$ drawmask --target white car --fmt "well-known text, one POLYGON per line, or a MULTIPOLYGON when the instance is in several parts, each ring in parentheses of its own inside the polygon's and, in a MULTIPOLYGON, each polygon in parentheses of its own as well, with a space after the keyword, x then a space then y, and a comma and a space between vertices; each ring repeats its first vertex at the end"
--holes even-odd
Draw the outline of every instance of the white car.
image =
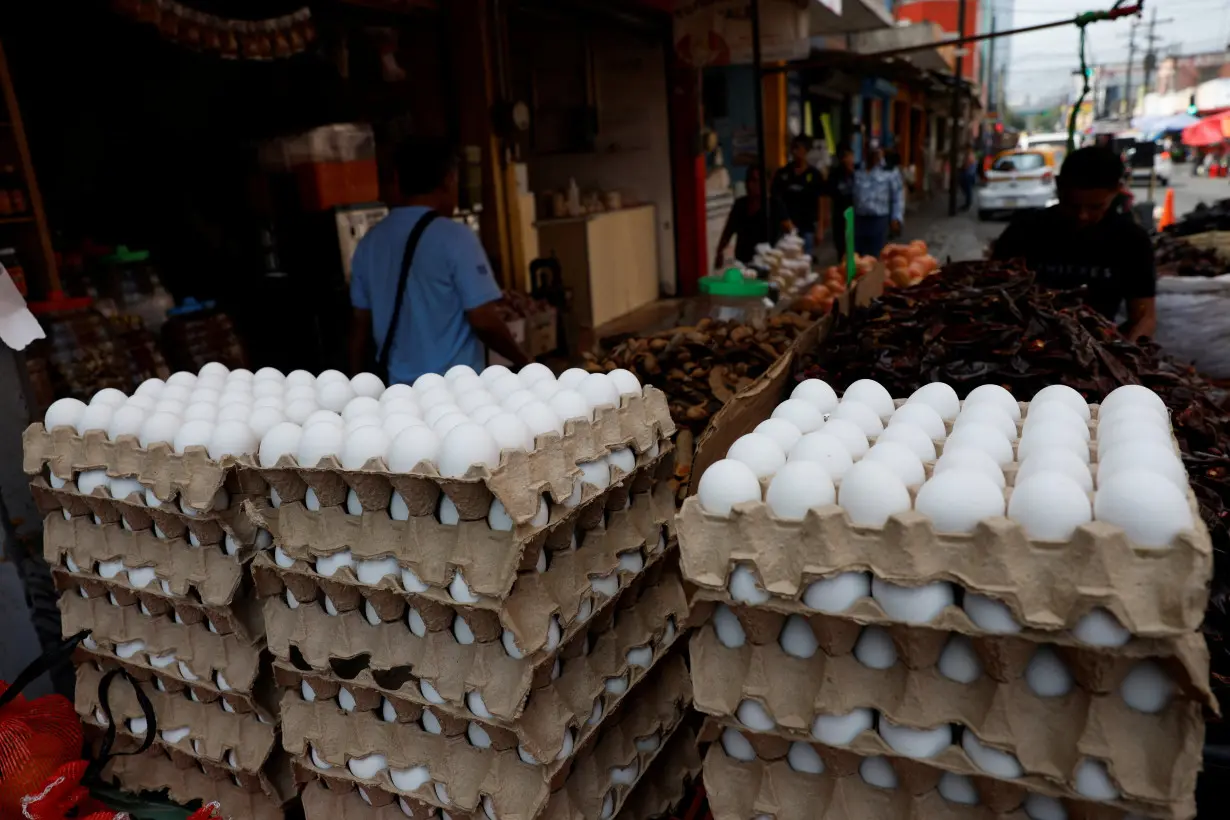
POLYGON ((1063 160, 1058 151, 1046 149, 1010 151, 1000 154, 986 173, 986 184, 977 191, 977 207, 979 219, 984 220, 998 213, 1011 212, 1024 209, 1043 209, 1058 203, 1055 181, 1055 169, 1063 160))

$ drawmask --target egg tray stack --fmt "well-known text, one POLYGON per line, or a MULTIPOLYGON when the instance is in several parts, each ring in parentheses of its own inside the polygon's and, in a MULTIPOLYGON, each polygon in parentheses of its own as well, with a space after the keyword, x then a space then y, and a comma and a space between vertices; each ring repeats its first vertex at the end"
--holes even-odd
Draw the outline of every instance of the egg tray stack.
POLYGON ((568 422, 564 437, 528 453, 504 453, 499 468, 477 470, 462 480, 441 479, 426 463, 410 475, 388 474, 378 460, 355 472, 329 464, 303 470, 288 459, 260 472, 276 495, 247 505, 253 518, 272 531, 275 549, 253 561, 253 574, 264 611, 277 682, 282 686, 282 741, 307 789, 304 807, 317 815, 375 807, 417 817, 442 809, 451 817, 610 817, 680 722, 691 699, 682 653, 672 652, 688 612, 669 525, 673 519, 671 424, 663 394, 650 388, 590 422, 568 422), (585 464, 611 462, 608 487, 583 481, 585 464), (389 513, 395 491, 409 514, 399 521, 389 513))
MULTIPOLYGON (((677 520, 684 577, 696 587, 695 634, 690 645, 696 707, 711 717, 701 738, 714 741, 705 758, 705 776, 717 820, 824 818, 1188 818, 1195 815, 1194 788, 1201 761, 1205 710, 1218 708, 1207 687, 1208 653, 1199 630, 1212 570, 1212 546, 1189 488, 1193 525, 1162 551, 1137 547, 1119 527, 1098 521, 1079 526, 1067 543, 1031 541, 1019 523, 1002 517, 982 520, 971 534, 937 533, 926 516, 913 510, 890 516, 883 527, 854 526, 838 505, 810 509, 802 522, 776 519, 763 501, 737 504, 729 517, 710 514, 694 496, 686 501, 677 520), (956 599, 925 624, 890 615, 864 584, 846 586, 836 575, 866 572, 901 588, 946 581, 955 586, 956 599), (1128 706, 1122 694, 1125 679, 1142 659, 1152 659, 1174 683, 1173 695, 1149 715, 1128 706), (895 725, 914 729, 952 728, 952 743, 909 758, 885 741, 895 725), (1003 604, 1021 628, 1013 635, 979 628, 961 607, 974 594, 1003 604), (1132 635, 1120 646, 1092 646, 1073 632, 1086 617, 1107 622, 1107 612, 1132 635), (1027 680, 1045 667, 1074 686, 1043 698, 1027 680), (864 666, 852 653, 862 640, 879 644, 891 657, 880 669, 864 666), (993 775, 974 762, 996 757, 1005 776, 993 775), (1094 782, 1104 787, 1103 799, 1087 796, 1094 782), (1077 792, 1078 771, 1087 788, 1077 792)), ((1005 468, 1009 498, 1017 465, 1005 468)))
MULTIPOLYGON (((222 808, 225 817, 278 817, 294 792, 288 765, 277 744, 277 702, 268 663, 262 661, 266 631, 247 568, 253 556, 272 542, 241 510, 244 500, 268 496, 259 474, 235 472, 233 463, 213 463, 201 449, 177 456, 164 444, 142 449, 131 436, 112 443, 98 430, 79 436, 66 427, 48 431, 35 424, 25 432, 24 466, 44 521, 44 554, 59 592, 63 635, 91 632, 74 653, 77 667, 76 707, 87 726, 103 727, 108 720, 99 702, 97 682, 106 671, 120 667, 140 682, 155 707, 156 737, 152 749, 136 758, 116 759, 110 774, 126 790, 171 788, 177 800, 231 798, 222 808), (172 781, 158 781, 158 772, 177 772, 172 781)), ((119 683, 109 688, 119 738, 137 746, 149 728, 130 688, 119 683)))

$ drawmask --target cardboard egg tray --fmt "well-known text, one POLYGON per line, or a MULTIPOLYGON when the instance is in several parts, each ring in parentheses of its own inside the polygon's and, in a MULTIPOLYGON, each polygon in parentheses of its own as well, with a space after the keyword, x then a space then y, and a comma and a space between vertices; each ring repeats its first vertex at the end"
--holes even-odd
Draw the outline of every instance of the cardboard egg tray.
POLYGON ((965 776, 975 789, 979 801, 975 806, 948 801, 937 789, 945 772, 923 761, 884 756, 897 782, 892 790, 867 783, 859 773, 866 758, 847 751, 810 743, 825 767, 821 774, 796 771, 787 760, 792 741, 741 731, 757 755, 747 762, 727 755, 720 740, 724 724, 708 719, 700 733, 702 745, 709 743, 704 759, 705 784, 715 820, 750 820, 769 815, 777 820, 885 818, 889 820, 947 818, 954 820, 1003 818, 1029 820, 1023 804, 1031 792, 1061 804, 1069 817, 1079 820, 1137 820, 1141 818, 1192 818, 1195 813, 1194 802, 1152 810, 1120 803, 1109 804, 1030 785, 988 777, 978 772, 954 772, 965 776))
POLYGON ((129 667, 138 667, 164 678, 174 678, 196 690, 215 692, 237 711, 246 703, 246 711, 252 711, 251 695, 258 687, 263 646, 251 644, 233 635, 216 634, 200 625, 178 624, 169 616, 154 618, 144 615, 136 605, 116 606, 110 603, 106 595, 88 598, 68 592, 59 598, 63 634, 69 637, 87 629, 92 633, 82 647, 98 654, 117 658, 129 667), (174 656, 174 661, 160 666, 154 659, 174 656), (219 674, 230 688, 224 690, 218 687, 219 674))
POLYGON ((616 820, 655 820, 671 816, 673 811, 684 799, 688 789, 700 776, 701 763, 695 730, 686 724, 679 727, 666 743, 662 751, 642 776, 616 816, 616 820))
POLYGON ((562 747, 567 727, 583 731, 597 700, 602 699, 604 714, 622 694, 618 685, 606 686, 610 679, 622 679, 624 692, 643 676, 681 635, 689 607, 676 574, 666 567, 649 569, 624 594, 589 621, 588 630, 561 644, 554 658, 538 666, 508 658, 499 642, 459 646, 448 629, 429 634, 422 640, 410 633, 403 621, 372 626, 354 612, 331 617, 316 607, 301 606, 295 613, 312 615, 294 621, 295 632, 283 638, 279 626, 271 623, 270 644, 280 682, 297 687, 296 672, 322 698, 334 697, 342 686, 365 708, 379 710, 385 697, 401 713, 414 720, 422 708, 429 707, 442 724, 449 718, 463 732, 470 721, 478 722, 499 745, 524 745, 538 760, 552 759, 562 747), (480 695, 490 717, 476 718, 466 699, 471 692, 480 695), (645 663, 627 657, 635 649, 650 650, 645 663), (427 699, 422 683, 429 683, 438 697, 427 699), (320 635, 304 648, 301 637, 320 635))
MULTIPOLYGON (((1132 663, 1126 659, 1109 657, 1101 668, 1073 668, 1074 687, 1066 696, 1046 698, 1034 694, 1023 677, 1024 665, 1008 671, 1013 676, 1002 682, 985 673, 969 685, 946 678, 934 665, 939 650, 929 658, 916 658, 913 669, 900 661, 884 671, 865 667, 850 653, 852 642, 830 654, 827 647, 806 660, 786 654, 775 641, 729 649, 721 644, 709 624, 696 631, 690 645, 696 707, 703 712, 720 717, 733 716, 744 699, 760 704, 777 726, 766 734, 810 742, 812 724, 819 715, 845 715, 857 708, 870 707, 897 725, 925 728, 946 724, 965 726, 985 743, 1015 754, 1027 774, 1066 783, 1077 764, 1085 756, 1105 761, 1126 795, 1150 803, 1177 802, 1193 792, 1202 754, 1204 723, 1202 704, 1179 694, 1158 714, 1144 714, 1129 707, 1119 694, 1119 685, 1132 663)), ((850 745, 863 753, 882 741, 871 729, 850 745)))
POLYGON ((101 430, 79 435, 67 426, 48 431, 40 424, 31 425, 23 434, 24 471, 34 476, 48 465, 54 475, 67 480, 81 470, 101 468, 116 476, 133 476, 165 502, 178 495, 188 507, 203 511, 211 508, 214 495, 237 465, 250 469, 236 471, 246 492, 266 493, 266 481, 284 498, 302 497, 305 486, 312 486, 324 501, 339 491, 344 498, 348 478, 358 494, 388 497, 395 488, 409 501, 435 498, 441 490, 451 496, 467 521, 484 516, 493 498, 500 498, 513 520, 525 524, 536 514, 540 496, 547 491, 557 502, 568 498, 579 473, 576 464, 605 456, 609 451, 631 445, 638 455, 650 452, 675 432, 664 393, 647 386, 641 396, 624 396, 620 407, 599 410, 594 421, 569 421, 557 446, 548 443, 532 452, 505 452, 497 468, 474 467, 464 478, 444 479, 426 463, 408 474, 392 475, 375 459, 363 470, 344 473, 335 464, 301 466, 287 456, 273 469, 260 468, 251 456, 213 461, 202 447, 191 447, 179 455, 165 442, 142 448, 135 436, 122 436, 112 443, 101 430))
MULTIPOLYGON (((981 521, 973 534, 936 533, 928 517, 912 510, 891 516, 883 528, 854 526, 836 504, 809 511, 802 523, 775 519, 764 502, 739 505, 728 519, 705 512, 696 497, 686 499, 677 521, 685 575, 709 594, 724 596, 729 573, 740 563, 751 567, 771 597, 765 605, 802 612, 801 596, 811 582, 842 571, 869 571, 884 580, 910 587, 941 579, 1005 603, 1022 625, 1050 633, 1069 629, 1093 607, 1106 607, 1136 636, 1165 637, 1194 632, 1203 620, 1212 570, 1212 543, 1198 516, 1196 529, 1180 534, 1172 548, 1164 551, 1135 549, 1119 528, 1097 521, 1079 527, 1066 544, 1029 541, 1018 523, 1002 516, 981 521)), ((873 602, 861 602, 845 615, 862 620, 886 620, 873 602)))
POLYGON ((361 800, 375 807, 404 804, 415 817, 416 803, 441 808, 453 817, 584 818, 598 818, 604 814, 604 801, 609 798, 610 816, 615 815, 637 779, 660 753, 685 716, 690 698, 688 677, 681 657, 675 654, 657 668, 654 674, 600 724, 599 730, 574 748, 572 756, 553 769, 524 764, 514 750, 477 749, 462 739, 434 734, 400 723, 386 723, 369 714, 344 714, 328 703, 307 703, 288 692, 283 704, 284 726, 283 745, 295 757, 297 772, 301 779, 324 780, 335 804, 351 790, 363 789, 361 800), (358 778, 343 763, 377 753, 385 756, 389 769, 425 768, 429 779, 403 791, 395 785, 387 768, 369 779, 358 778), (631 772, 624 784, 613 782, 613 769, 631 772), (331 768, 323 769, 312 763, 309 748, 331 768))
MULTIPOLYGON (((480 642, 498 639, 504 628, 511 631, 521 652, 530 660, 544 658, 553 618, 565 637, 583 628, 586 613, 602 606, 604 599, 664 555, 674 507, 669 484, 660 481, 651 492, 630 497, 622 509, 606 514, 605 524, 582 532, 575 542, 569 538, 559 550, 544 556, 545 572, 532 568, 517 575, 510 596, 500 599, 480 595, 475 603, 461 604, 453 598, 448 587, 458 572, 473 593, 486 572, 482 560, 453 559, 414 564, 412 571, 428 586, 423 592, 407 592, 401 578, 387 575, 374 585, 359 582, 354 567, 342 566, 330 578, 317 574, 314 554, 302 546, 282 548, 281 555, 294 560, 290 567, 277 566, 278 553, 260 555, 251 568, 259 595, 284 597, 285 589, 299 602, 318 601, 326 595, 338 611, 373 610, 382 621, 401 620, 408 606, 417 608, 425 619, 451 621, 457 614, 466 619, 480 642)), ((364 561, 369 548, 356 548, 353 560, 364 561)))
POLYGON ((359 561, 391 556, 418 576, 420 580, 445 594, 454 571, 462 571, 469 587, 487 607, 495 607, 512 592, 518 573, 533 570, 544 551, 551 553, 564 550, 626 508, 631 500, 655 491, 657 485, 668 483, 674 459, 671 444, 665 441, 654 458, 645 458, 631 475, 619 474, 608 489, 601 492, 587 484, 581 505, 570 509, 558 504, 550 505, 550 520, 544 527, 518 526, 512 531, 495 531, 488 525, 486 510, 479 520, 463 520, 455 525, 441 524, 434 505, 404 521, 391 519, 387 511, 389 496, 385 493, 378 508, 365 503, 361 516, 347 514, 343 496, 335 507, 323 504, 321 510, 308 510, 300 500, 283 497, 278 508, 256 503, 248 506, 249 515, 257 525, 268 529, 285 554, 313 565, 315 560, 347 549, 359 561))
MULTIPOLYGON (((232 775, 223 768, 211 766, 178 754, 171 755, 164 749, 156 747, 144 753, 112 757, 101 772, 101 780, 115 784, 129 792, 165 792, 170 799, 182 805, 201 800, 203 804, 216 803, 217 820, 286 820, 285 804, 294 797, 295 789, 288 768, 272 782, 275 794, 269 795, 261 791, 252 791, 235 781, 232 775)), ((117 746, 119 751, 135 750, 137 742, 120 736, 117 746)))

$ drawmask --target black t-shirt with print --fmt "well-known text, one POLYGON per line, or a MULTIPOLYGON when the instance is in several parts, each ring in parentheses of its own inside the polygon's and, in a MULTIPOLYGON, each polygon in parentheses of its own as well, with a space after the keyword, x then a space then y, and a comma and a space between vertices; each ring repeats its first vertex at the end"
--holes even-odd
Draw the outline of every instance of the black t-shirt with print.
POLYGON ((774 197, 782 202, 790 219, 799 233, 811 233, 816 231, 819 213, 819 198, 824 192, 824 178, 819 170, 811 166, 800 172, 792 164, 778 170, 774 176, 771 190, 774 197))
POLYGON ((1126 216, 1110 213, 1097 225, 1079 231, 1056 207, 1018 216, 994 244, 993 257, 998 260, 1024 259, 1029 269, 1036 273, 1038 285, 1057 289, 1087 288, 1085 303, 1113 321, 1125 300, 1152 298, 1156 293, 1156 274, 1152 244, 1146 231, 1126 216))

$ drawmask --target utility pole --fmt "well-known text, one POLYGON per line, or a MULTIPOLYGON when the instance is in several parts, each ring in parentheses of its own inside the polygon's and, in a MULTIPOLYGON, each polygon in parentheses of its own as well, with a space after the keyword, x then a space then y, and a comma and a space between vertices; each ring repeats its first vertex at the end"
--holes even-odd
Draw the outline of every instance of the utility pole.
POLYGON ((1158 20, 1156 7, 1154 6, 1149 24, 1147 38, 1147 50, 1143 61, 1144 77, 1143 86, 1145 93, 1149 93, 1152 83, 1153 74, 1156 70, 1158 58, 1156 44, 1165 38, 1155 34, 1156 27, 1159 23, 1164 24, 1174 22, 1173 18, 1158 20))
MULTIPOLYGON (((964 94, 962 85, 963 81, 964 57, 968 44, 963 44, 958 47, 954 70, 954 80, 952 95, 949 154, 950 172, 948 214, 954 217, 957 213, 957 191, 960 171, 958 164, 960 159, 958 139, 964 94)), ((958 13, 958 37, 965 37, 967 0, 959 0, 958 13)))
MULTIPOLYGON (((989 40, 989 46, 987 80, 987 109, 998 117, 1000 113, 996 95, 997 91, 995 59, 996 55, 996 37, 989 40)), ((990 23, 990 31, 993 35, 997 29, 997 18, 993 12, 990 23)))
POLYGON ((1128 119, 1130 120, 1132 113, 1131 98, 1132 100, 1132 75, 1136 44, 1135 37, 1137 25, 1137 21, 1133 20, 1131 26, 1129 36, 1129 44, 1125 83, 1124 99, 1124 105, 1128 119))

